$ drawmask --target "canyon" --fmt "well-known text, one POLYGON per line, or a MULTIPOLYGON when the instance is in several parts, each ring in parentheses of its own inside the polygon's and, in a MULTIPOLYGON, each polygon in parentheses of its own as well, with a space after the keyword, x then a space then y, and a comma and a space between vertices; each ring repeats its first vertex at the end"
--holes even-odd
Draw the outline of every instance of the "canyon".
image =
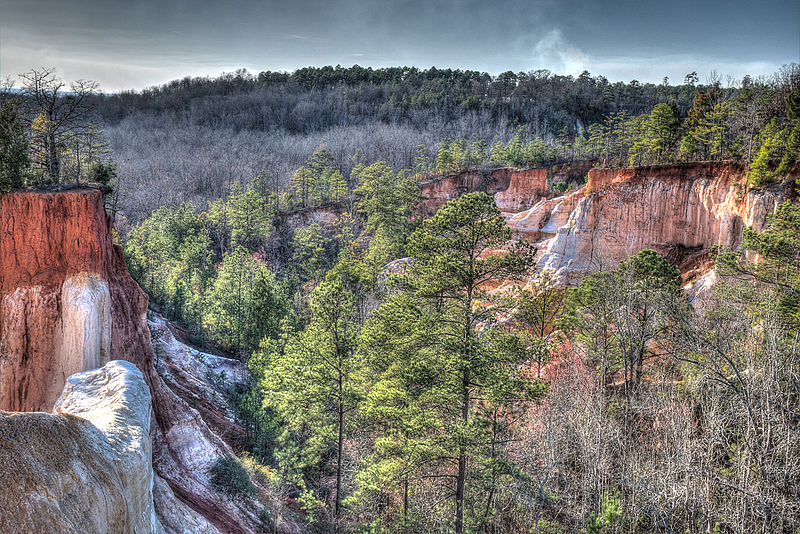
MULTIPOLYGON (((46 520, 42 532, 259 532, 264 531, 259 504, 251 499, 230 500, 211 487, 209 471, 217 460, 238 450, 245 434, 223 389, 246 386, 248 378, 243 363, 189 348, 177 327, 148 311, 148 298, 130 275, 98 189, 78 188, 61 191, 23 191, 0 196, 0 437, 7 462, 0 479, 10 490, 0 497, 0 509, 19 512, 0 516, 2 532, 34 532, 37 519, 46 520), (100 499, 109 504, 105 510, 87 510, 100 499)), ((745 166, 730 162, 706 162, 627 169, 595 169, 588 163, 538 169, 488 169, 433 177, 421 183, 421 216, 429 216, 449 200, 469 191, 492 193, 516 240, 530 240, 538 249, 538 268, 552 270, 560 282, 572 284, 591 271, 605 268, 646 247, 660 251, 689 278, 696 278, 710 270, 712 249, 739 247, 745 226, 762 229, 778 203, 794 194, 790 185, 800 174, 796 168, 784 182, 765 188, 747 187, 745 166), (572 184, 574 189, 560 195, 550 191, 552 182, 572 184)), ((304 531, 286 503, 273 502, 270 509, 275 532, 298 533, 304 531)), ((295 214, 291 224, 331 223, 331 210, 295 214)))

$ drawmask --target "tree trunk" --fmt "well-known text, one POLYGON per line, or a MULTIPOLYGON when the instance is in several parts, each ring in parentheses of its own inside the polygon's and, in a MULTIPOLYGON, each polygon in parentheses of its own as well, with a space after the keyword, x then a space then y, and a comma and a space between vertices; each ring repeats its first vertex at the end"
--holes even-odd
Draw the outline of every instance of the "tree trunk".
MULTIPOLYGON (((465 483, 467 472, 467 451, 463 444, 459 447, 458 466, 458 470, 456 482, 456 491, 455 498, 456 504, 455 527, 455 534, 463 534, 463 505, 465 489, 465 483)), ((462 420, 465 425, 468 421, 469 413, 469 392, 470 372, 468 368, 463 370, 462 393, 462 420)))
POLYGON ((60 177, 59 158, 55 136, 52 134, 48 134, 47 139, 47 172, 52 183, 58 183, 60 177))
POLYGON ((407 473, 404 479, 403 498, 403 517, 407 522, 408 516, 408 499, 409 495, 408 488, 408 477, 407 473))
POLYGON ((466 472, 466 453, 463 447, 460 448, 458 462, 458 470, 455 499, 456 501, 455 529, 455 534, 463 534, 463 505, 464 491, 466 472))
POLYGON ((337 408, 338 416, 338 432, 337 455, 336 482, 335 513, 336 531, 339 532, 340 528, 341 487, 342 485, 342 467, 343 445, 344 423, 343 388, 343 378, 340 370, 338 384, 338 393, 339 395, 337 408))

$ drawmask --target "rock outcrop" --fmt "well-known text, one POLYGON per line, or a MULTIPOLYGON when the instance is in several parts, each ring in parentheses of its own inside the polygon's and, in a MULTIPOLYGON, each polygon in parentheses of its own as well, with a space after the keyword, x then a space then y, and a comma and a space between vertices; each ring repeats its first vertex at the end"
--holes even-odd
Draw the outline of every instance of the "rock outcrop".
POLYGON ((508 190, 514 169, 506 168, 485 171, 477 170, 434 177, 420 184, 420 191, 424 200, 419 209, 420 215, 427 217, 431 216, 448 201, 470 192, 483 191, 492 194, 508 190))
POLYGON ((0 495, 0 531, 6 534, 25 533, 124 534, 160 532, 153 505, 153 476, 150 439, 151 401, 150 391, 142 373, 131 362, 113 361, 98 369, 77 374, 69 378, 53 414, 0 412, 0 495))
POLYGON ((533 205, 547 194, 547 183, 548 169, 543 168, 518 171, 516 170, 511 172, 509 183, 507 188, 494 194, 495 201, 501 210, 507 212, 512 212, 527 208, 533 205))
POLYGON ((581 161, 573 163, 530 169, 505 168, 481 169, 430 177, 420 183, 420 189, 423 199, 419 214, 427 217, 432 215, 448 201, 468 192, 482 191, 493 195, 500 211, 512 213, 528 209, 542 199, 554 196, 548 193, 548 181, 553 183, 564 182, 573 188, 582 186, 587 173, 592 167, 592 161, 581 161))
POLYGON ((155 362, 158 373, 171 390, 180 398, 199 412, 202 418, 215 434, 224 437, 225 442, 238 450, 245 444, 245 430, 236 421, 235 407, 231 400, 231 392, 241 393, 246 389, 249 381, 249 373, 244 362, 193 349, 179 339, 184 332, 157 314, 153 314, 153 318, 148 323, 156 338, 153 344, 156 357, 155 362))
POLYGON ((110 222, 105 212, 100 190, 87 189, 53 193, 23 192, 0 196, 0 409, 12 411, 50 411, 68 376, 76 372, 99 367, 113 358, 135 362, 145 373, 152 354, 148 330, 144 320, 147 304, 146 296, 130 276, 120 249, 113 242, 110 222))
POLYGON ((574 282, 585 273, 614 265, 623 259, 645 248, 654 249, 663 254, 685 274, 693 272, 706 263, 708 254, 713 247, 737 248, 741 241, 743 228, 749 225, 760 231, 766 224, 767 217, 787 194, 786 183, 766 190, 746 187, 745 171, 742 165, 730 162, 704 162, 679 165, 668 165, 630 169, 599 169, 590 171, 587 187, 566 196, 537 204, 527 211, 511 217, 509 222, 517 234, 541 240, 542 254, 538 263, 539 267, 553 270, 562 281, 574 282))
POLYGON ((420 185, 424 200, 420 213, 429 216, 446 202, 467 192, 484 191, 493 194, 496 202, 512 230, 514 239, 525 239, 535 244, 539 250, 538 267, 553 270, 561 282, 575 283, 586 273, 611 266, 646 247, 662 253, 689 278, 701 275, 711 266, 707 256, 712 247, 735 248, 740 244, 744 227, 763 228, 777 203, 788 197, 790 187, 786 186, 800 175, 800 169, 795 169, 785 181, 770 188, 751 188, 746 185, 746 172, 743 164, 732 162, 703 162, 620 169, 593 169, 590 162, 528 170, 500 169, 485 172, 471 171, 430 180, 420 185), (575 187, 586 179, 586 185, 560 196, 547 191, 547 183, 562 181, 575 187))
MULTIPOLYGON (((150 426, 153 465, 160 484, 157 502, 167 508, 158 512, 171 525, 201 525, 200 517, 220 532, 262 532, 263 528, 256 503, 232 502, 211 487, 208 470, 218 458, 233 452, 229 444, 215 433, 200 413, 184 401, 164 382, 155 369, 150 334, 146 321, 147 297, 129 274, 121 249, 114 243, 111 222, 104 210, 102 192, 95 189, 75 189, 57 192, 18 192, 0 196, 0 409, 19 412, 52 411, 69 375, 102 366, 110 360, 124 360, 137 365, 151 391, 154 424, 150 426)), ((83 427, 68 417, 59 420, 45 414, 20 414, 7 417, 28 417, 29 427, 42 433, 41 439, 54 444, 59 433, 44 437, 44 428, 49 424, 69 439, 71 449, 84 445, 78 436, 83 427)), ((66 462, 84 453, 53 446, 47 460, 53 463, 66 462)), ((75 506, 89 507, 103 496, 74 492, 75 506)), ((55 479, 29 483, 58 484, 55 479)), ((165 532, 184 532, 165 525, 165 532)), ((60 527, 40 532, 62 532, 60 527)), ((212 427, 222 421, 212 419, 212 427)))

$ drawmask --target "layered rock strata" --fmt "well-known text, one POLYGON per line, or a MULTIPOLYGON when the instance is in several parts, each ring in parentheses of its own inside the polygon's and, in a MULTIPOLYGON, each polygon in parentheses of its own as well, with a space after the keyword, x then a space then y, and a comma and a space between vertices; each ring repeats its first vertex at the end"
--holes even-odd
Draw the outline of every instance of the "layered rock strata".
MULTIPOLYGON (((0 196, 0 409, 19 412, 52 411, 69 374, 99 367, 111 360, 125 360, 138 366, 151 392, 154 424, 150 425, 152 460, 160 486, 158 502, 169 508, 161 514, 173 525, 184 521, 174 514, 191 509, 186 524, 198 524, 197 515, 220 532, 263 532, 257 504, 233 502, 214 490, 209 479, 209 469, 217 459, 232 452, 231 446, 213 432, 200 413, 175 394, 155 371, 150 333, 146 321, 147 297, 129 274, 120 247, 114 244, 111 222, 104 209, 102 192, 91 188, 55 192, 19 192, 0 196)), ((78 430, 58 421, 75 446, 83 445, 76 436, 78 430)), ((51 461, 63 454, 65 463, 76 454, 57 447, 52 449, 51 461)), ((43 433, 48 418, 43 414, 31 416, 43 433)), ((83 507, 98 502, 92 495, 84 495, 83 507)))
POLYGON ((517 235, 540 241, 541 252, 538 267, 554 270, 562 281, 574 282, 588 272, 614 266, 620 261, 645 248, 654 249, 663 254, 685 274, 694 272, 707 263, 707 257, 712 248, 736 248, 740 245, 744 227, 752 226, 757 231, 764 228, 777 203, 788 197, 790 180, 768 189, 747 187, 744 166, 729 162, 707 162, 684 165, 645 167, 633 169, 601 169, 589 171, 587 187, 568 195, 535 205, 529 210, 510 217, 509 223, 517 235))
POLYGON ((100 191, 88 189, 54 193, 22 192, 0 196, 0 409, 12 411, 51 411, 67 377, 76 372, 99 367, 113 358, 135 362, 145 373, 152 354, 149 335, 144 319, 148 299, 130 276, 120 249, 113 242, 110 222, 105 212, 100 191))
POLYGON ((143 375, 134 364, 122 361, 113 361, 98 369, 76 374, 69 378, 53 414, 0 412, 0 492, 0 532, 8 534, 22 533, 127 534, 161 532, 153 506, 153 477, 150 434, 151 396, 143 375))

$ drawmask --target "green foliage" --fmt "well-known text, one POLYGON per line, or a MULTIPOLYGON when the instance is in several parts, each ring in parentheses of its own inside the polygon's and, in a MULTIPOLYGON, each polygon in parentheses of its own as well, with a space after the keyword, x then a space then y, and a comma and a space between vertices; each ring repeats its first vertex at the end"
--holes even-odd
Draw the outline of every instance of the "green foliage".
POLYGON ((224 456, 217 460, 210 470, 210 478, 212 485, 216 490, 224 493, 230 497, 236 499, 240 499, 249 497, 253 497, 257 494, 257 490, 253 483, 247 470, 238 459, 232 456, 224 456))
POLYGON ((487 163, 489 159, 488 146, 485 140, 476 140, 468 141, 464 139, 458 139, 452 142, 449 138, 445 138, 440 142, 435 162, 435 170, 440 173, 456 172, 477 166, 487 163))
POLYGON ((117 175, 117 167, 115 162, 111 161, 105 162, 100 161, 96 162, 93 162, 90 166, 88 179, 91 181, 105 185, 109 185, 117 175))
POLYGON ((189 204, 161 208, 130 232, 123 248, 131 272, 156 304, 161 305, 167 316, 185 321, 192 327, 203 327, 205 334, 224 349, 243 355, 253 350, 265 335, 277 336, 281 319, 291 315, 288 294, 284 284, 279 282, 260 257, 251 252, 265 239, 272 213, 272 206, 256 188, 243 189, 235 182, 227 199, 211 203, 208 212, 197 213, 189 204))
POLYGON ((3 99, 0 108, 0 194, 7 192, 20 187, 24 184, 25 174, 30 163, 28 155, 28 141, 17 104, 10 99, 3 99))
POLYGON ((231 184, 227 198, 216 200, 209 205, 208 216, 212 231, 218 244, 219 253, 229 252, 241 246, 254 251, 266 238, 270 229, 270 222, 274 212, 273 204, 265 195, 259 181, 254 181, 247 189, 243 188, 240 182, 236 181, 231 184))
POLYGON ((259 386, 269 368, 271 355, 280 350, 282 339, 281 333, 290 329, 290 317, 282 322, 280 329, 275 337, 264 337, 261 341, 257 350, 253 352, 246 365, 251 375, 251 387, 239 397, 237 405, 238 413, 247 429, 250 451, 258 459, 265 462, 274 462, 274 449, 278 444, 283 427, 282 423, 278 415, 264 402, 264 390, 259 386))
POLYGON ((130 271, 154 302, 164 307, 168 316, 183 319, 198 325, 203 308, 203 298, 206 289, 213 277, 212 244, 203 218, 188 203, 175 206, 160 208, 138 227, 131 231, 123 247, 130 271))
POLYGON ((311 281, 315 282, 322 279, 327 271, 333 266, 335 259, 335 244, 332 238, 325 236, 320 225, 316 223, 296 229, 293 234, 289 247, 290 259, 286 277, 290 288, 296 289, 311 281))
POLYGON ((364 294, 361 268, 348 251, 344 249, 335 267, 327 273, 324 281, 312 291, 310 304, 311 318, 307 327, 300 332, 288 332, 282 347, 276 347, 268 357, 269 364, 265 366, 259 386, 262 390, 264 405, 277 413, 284 425, 277 454, 281 467, 297 481, 317 473, 334 472, 337 478, 337 487, 335 513, 338 518, 342 498, 341 483, 344 440, 349 436, 352 426, 350 419, 359 395, 358 385, 353 377, 358 367, 355 351, 362 321, 361 304, 364 294), (335 466, 325 464, 326 455, 331 448, 335 449, 335 466))
POLYGON ((203 311, 203 324, 212 339, 224 347, 240 355, 244 352, 249 352, 265 336, 276 337, 281 320, 289 313, 288 300, 275 278, 274 274, 242 247, 238 247, 231 253, 224 256, 216 277, 207 292, 206 305, 203 311))
POLYGON ((768 217, 767 229, 759 233, 750 228, 744 230, 743 248, 756 253, 760 256, 760 262, 748 262, 735 251, 728 251, 718 258, 718 264, 728 272, 736 272, 750 276, 772 287, 777 293, 779 302, 778 309, 782 318, 795 326, 800 325, 800 206, 793 202, 787 201, 776 206, 776 211, 768 217))
POLYGON ((492 147, 491 154, 491 162, 517 167, 535 167, 554 160, 556 156, 555 149, 545 143, 541 137, 530 139, 528 129, 520 126, 514 136, 506 144, 499 142, 492 147))
POLYGON ((592 513, 587 524, 587 534, 598 534, 611 533, 616 531, 616 527, 622 522, 624 517, 622 513, 621 505, 619 495, 612 493, 604 492, 600 510, 599 513, 592 513))
POLYGON ((307 207, 313 205, 320 205, 325 203, 342 201, 347 194, 347 184, 340 171, 336 166, 333 155, 326 149, 320 148, 313 153, 302 167, 296 170, 290 181, 290 185, 295 196, 299 199, 301 207, 307 207))
POLYGON ((760 146, 748 174, 748 182, 753 186, 763 186, 778 180, 787 175, 792 169, 800 156, 800 120, 795 126, 789 125, 782 127, 777 119, 773 119, 758 135, 757 140, 760 146))
POLYGON ((394 173, 387 163, 380 161, 369 166, 359 165, 352 171, 351 180, 359 184, 354 192, 356 196, 358 209, 365 219, 365 229, 381 236, 387 249, 383 259, 388 260, 402 256, 405 241, 413 228, 411 218, 421 199, 418 187, 404 172, 394 173))
POLYGON ((654 250, 644 249, 621 264, 615 270, 603 271, 585 277, 577 287, 570 290, 567 296, 564 314, 559 320, 559 326, 580 342, 589 360, 595 366, 602 383, 610 381, 613 374, 621 368, 624 372, 626 398, 641 385, 643 363, 650 355, 650 342, 665 335, 671 325, 671 318, 682 302, 679 295, 681 281, 680 272, 654 250))
POLYGON ((656 105, 651 112, 646 125, 647 143, 648 156, 645 160, 659 163, 673 159, 674 151, 681 137, 682 127, 682 120, 677 106, 673 103, 662 103, 656 105))
MULTIPOLYGON (((479 472, 492 473, 491 467, 502 461, 502 453, 489 445, 501 430, 491 424, 494 407, 508 406, 537 394, 536 385, 522 379, 514 372, 524 357, 517 351, 509 351, 515 334, 498 330, 480 331, 477 324, 493 322, 500 309, 476 305, 482 283, 522 274, 532 263, 532 254, 523 247, 499 254, 483 254, 507 241, 511 234, 491 196, 481 193, 470 193, 448 203, 409 237, 408 250, 413 259, 405 273, 392 284, 393 289, 365 327, 360 346, 365 356, 364 375, 370 385, 361 412, 382 430, 367 468, 359 474, 359 488, 355 497, 365 501, 390 484, 403 493, 424 474, 420 470, 437 472, 448 464, 447 458, 459 460, 460 468, 454 482, 456 509, 464 507, 463 485, 479 472), (466 466, 471 464, 471 476, 466 466)), ((465 528, 462 521, 477 525, 481 517, 456 518, 455 531, 465 528)))
POLYGON ((520 326, 520 334, 523 338, 523 342, 530 354, 528 360, 537 363, 537 376, 541 376, 541 369, 547 362, 550 356, 550 352, 557 340, 549 339, 550 335, 554 332, 565 305, 566 289, 558 284, 553 273, 547 269, 533 277, 530 281, 516 296, 516 318, 520 326))

